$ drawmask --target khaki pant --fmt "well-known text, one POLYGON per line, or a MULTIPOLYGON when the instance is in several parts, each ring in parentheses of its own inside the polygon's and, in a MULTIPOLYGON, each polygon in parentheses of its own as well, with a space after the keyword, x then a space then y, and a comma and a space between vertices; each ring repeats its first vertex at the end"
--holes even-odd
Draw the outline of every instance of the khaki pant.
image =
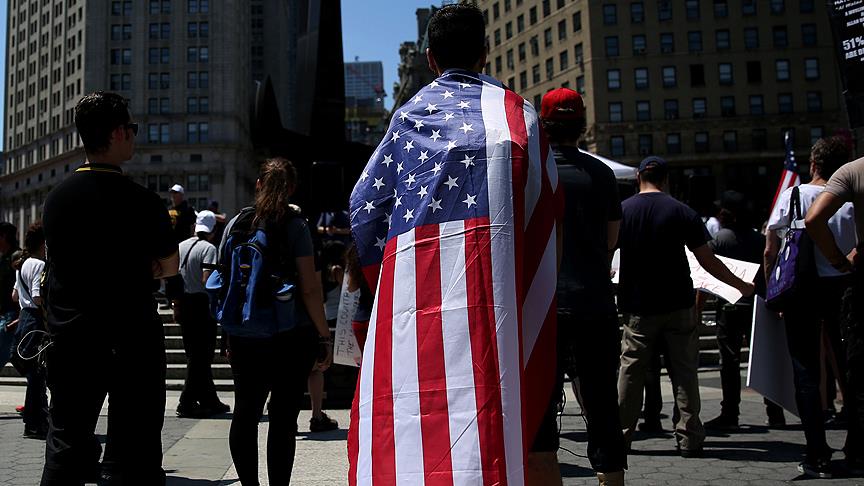
POLYGON ((699 415, 701 406, 698 385, 698 337, 697 324, 693 308, 689 308, 664 314, 645 316, 632 315, 624 328, 618 388, 621 423, 626 441, 630 441, 641 411, 645 375, 658 340, 664 340, 668 351, 667 363, 675 394, 676 405, 673 420, 675 427, 675 436, 681 450, 699 450, 704 442, 705 434, 699 415))

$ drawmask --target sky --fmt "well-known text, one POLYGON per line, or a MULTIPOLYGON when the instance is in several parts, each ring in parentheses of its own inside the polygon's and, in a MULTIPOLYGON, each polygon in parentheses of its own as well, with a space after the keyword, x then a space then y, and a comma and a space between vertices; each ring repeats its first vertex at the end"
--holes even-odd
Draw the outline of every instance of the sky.
POLYGON ((343 50, 345 61, 354 61, 356 56, 361 61, 382 61, 384 72, 385 107, 391 109, 393 101, 393 83, 398 81, 399 45, 406 41, 416 41, 418 36, 415 12, 417 8, 428 7, 432 5, 441 5, 441 0, 342 0, 343 50))

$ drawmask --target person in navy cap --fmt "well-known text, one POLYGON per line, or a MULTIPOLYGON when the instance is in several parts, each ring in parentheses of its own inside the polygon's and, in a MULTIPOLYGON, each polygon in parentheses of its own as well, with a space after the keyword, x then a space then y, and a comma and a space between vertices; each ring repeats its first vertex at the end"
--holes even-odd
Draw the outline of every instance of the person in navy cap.
POLYGON ((685 246, 691 250, 701 266, 714 277, 749 296, 754 293, 754 285, 738 278, 716 257, 707 243, 710 239, 699 215, 694 210, 663 192, 668 184, 668 163, 660 157, 651 156, 640 162, 637 178, 640 192, 622 203, 623 216, 619 239, 621 262, 618 305, 621 311, 630 317, 625 323, 618 386, 621 423, 626 441, 630 442, 640 412, 645 374, 656 345, 661 340, 667 344, 670 371, 677 404, 673 418, 677 446, 683 458, 701 456, 705 432, 699 417, 700 407, 697 370, 698 360, 698 317, 694 307, 695 297, 685 246))

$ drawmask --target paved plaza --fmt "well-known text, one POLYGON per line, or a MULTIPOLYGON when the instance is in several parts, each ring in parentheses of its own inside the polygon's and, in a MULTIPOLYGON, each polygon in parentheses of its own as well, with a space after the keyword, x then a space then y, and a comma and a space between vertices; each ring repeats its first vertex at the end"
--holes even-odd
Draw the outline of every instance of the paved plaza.
MULTIPOLYGON (((635 485, 752 485, 769 486, 802 483, 808 486, 833 485, 864 485, 864 479, 840 478, 842 453, 834 453, 837 474, 833 480, 813 480, 801 477, 796 469, 803 450, 803 433, 795 418, 787 413, 788 429, 770 430, 762 426, 765 419, 761 396, 745 390, 742 407, 742 430, 734 434, 708 434, 704 458, 685 460, 676 454, 671 434, 637 435, 629 461, 628 483, 635 485)), ((230 457, 227 440, 231 417, 203 420, 179 419, 173 416, 179 393, 170 391, 163 434, 164 464, 171 486, 204 486, 239 485, 230 457)), ((346 443, 348 412, 342 411, 327 411, 344 428, 330 433, 309 435, 308 430, 308 410, 301 414, 293 484, 300 486, 345 485, 347 469, 346 443)), ((0 387, 0 486, 32 486, 38 484, 44 451, 44 442, 20 438, 23 425, 13 408, 24 400, 23 387, 0 387)), ((596 480, 586 457, 585 426, 573 394, 568 392, 568 401, 562 421, 562 449, 559 453, 565 485, 596 485, 596 480)), ((718 414, 720 401, 719 376, 715 371, 700 374, 704 420, 718 414)), ((264 456, 267 425, 265 420, 260 427, 261 484, 267 484, 264 456)), ((841 448, 846 433, 838 430, 829 430, 829 444, 836 449, 841 448)), ((671 413, 671 387, 664 383, 664 413, 671 413)), ((104 409, 97 433, 105 434, 104 409)), ((231 405, 234 397, 223 392, 223 399, 231 405)), ((670 420, 664 418, 664 428, 671 428, 670 420)))

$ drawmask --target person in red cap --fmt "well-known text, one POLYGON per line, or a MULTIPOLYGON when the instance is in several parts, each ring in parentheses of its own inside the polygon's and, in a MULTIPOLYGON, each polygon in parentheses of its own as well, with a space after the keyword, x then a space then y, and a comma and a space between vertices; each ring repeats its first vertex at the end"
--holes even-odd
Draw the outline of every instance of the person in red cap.
POLYGON ((563 225, 563 248, 557 286, 558 318, 558 385, 547 424, 553 428, 544 428, 550 440, 557 444, 558 436, 553 413, 561 394, 565 371, 575 382, 577 378, 587 424, 588 440, 588 457, 601 485, 622 485, 627 464, 626 449, 619 418, 616 379, 620 348, 616 307, 610 277, 610 256, 616 244, 622 213, 615 177, 611 169, 598 159, 579 149, 578 145, 586 127, 584 102, 578 92, 564 87, 545 94, 541 107, 541 123, 551 143, 559 174, 559 183, 564 190, 563 225))

